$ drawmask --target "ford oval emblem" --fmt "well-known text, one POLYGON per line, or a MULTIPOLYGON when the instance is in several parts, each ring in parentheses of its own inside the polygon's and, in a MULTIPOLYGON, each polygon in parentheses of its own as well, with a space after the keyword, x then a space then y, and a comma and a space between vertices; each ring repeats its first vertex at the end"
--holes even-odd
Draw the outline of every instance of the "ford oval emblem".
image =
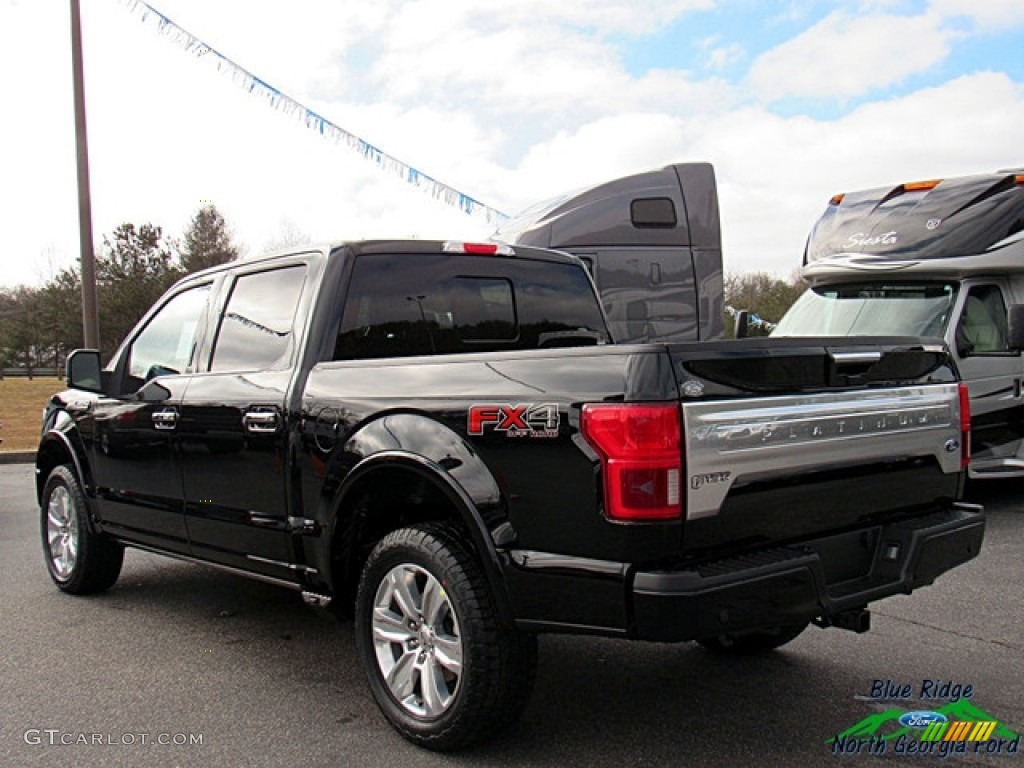
POLYGON ((960 444, 958 440, 954 439, 950 439, 946 441, 944 448, 947 453, 953 453, 959 450, 960 444))
POLYGON ((690 397, 700 397, 704 391, 704 386, 702 382, 690 379, 684 382, 682 386, 682 391, 685 396, 690 397))
POLYGON ((939 712, 931 711, 914 711, 903 714, 899 719, 901 725, 912 728, 922 729, 934 722, 947 722, 947 717, 939 712))

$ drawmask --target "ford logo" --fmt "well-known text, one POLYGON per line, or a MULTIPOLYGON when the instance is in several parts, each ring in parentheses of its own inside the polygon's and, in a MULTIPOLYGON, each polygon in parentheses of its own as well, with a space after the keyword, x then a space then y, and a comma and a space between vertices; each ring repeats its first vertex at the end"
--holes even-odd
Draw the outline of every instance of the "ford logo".
POLYGON ((944 715, 934 711, 914 711, 903 714, 899 719, 901 725, 912 728, 924 728, 934 722, 946 722, 948 718, 944 715))

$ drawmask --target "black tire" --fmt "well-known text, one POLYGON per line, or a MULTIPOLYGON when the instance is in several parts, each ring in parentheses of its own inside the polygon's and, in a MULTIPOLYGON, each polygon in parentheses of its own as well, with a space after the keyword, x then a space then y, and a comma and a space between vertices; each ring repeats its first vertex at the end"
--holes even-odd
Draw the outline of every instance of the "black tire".
POLYGON ((364 567, 356 600, 355 623, 356 641, 373 696, 387 720, 409 741, 436 751, 451 751, 480 741, 514 722, 525 707, 535 676, 537 649, 535 636, 500 625, 493 598, 480 567, 459 541, 456 531, 440 524, 394 530, 375 545, 364 567))
POLYGON ((779 648, 799 636, 807 627, 808 623, 788 625, 736 635, 722 635, 698 640, 699 644, 711 651, 729 655, 750 655, 767 652, 779 648))
POLYGON ((76 477, 67 465, 59 465, 51 471, 43 491, 40 512, 41 531, 44 555, 49 573, 56 585, 64 592, 81 595, 105 591, 115 583, 120 573, 123 561, 124 549, 121 544, 91 530, 88 518, 88 509, 84 494, 76 477))

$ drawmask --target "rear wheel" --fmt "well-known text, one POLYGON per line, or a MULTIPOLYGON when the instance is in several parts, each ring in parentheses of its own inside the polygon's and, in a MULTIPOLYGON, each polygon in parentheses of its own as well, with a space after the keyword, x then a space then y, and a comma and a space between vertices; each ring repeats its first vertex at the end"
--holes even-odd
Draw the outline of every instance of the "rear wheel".
POLYGON ((788 625, 746 633, 734 635, 726 634, 698 640, 701 645, 714 652, 735 655, 747 655, 761 653, 773 650, 791 641, 801 634, 808 625, 807 623, 788 625))
POLYGON ((86 594, 104 591, 115 583, 120 573, 123 561, 123 546, 101 534, 94 533, 89 526, 86 501, 78 480, 67 465, 59 465, 51 471, 43 491, 41 503, 41 530, 45 558, 50 576, 61 590, 74 594, 86 594))
POLYGON ((499 625, 493 598, 480 568, 449 527, 427 525, 396 530, 377 543, 364 568, 356 602, 356 640, 376 702, 391 724, 407 739, 427 748, 444 751, 463 747, 487 737, 515 720, 523 710, 532 686, 536 664, 536 637, 499 625))

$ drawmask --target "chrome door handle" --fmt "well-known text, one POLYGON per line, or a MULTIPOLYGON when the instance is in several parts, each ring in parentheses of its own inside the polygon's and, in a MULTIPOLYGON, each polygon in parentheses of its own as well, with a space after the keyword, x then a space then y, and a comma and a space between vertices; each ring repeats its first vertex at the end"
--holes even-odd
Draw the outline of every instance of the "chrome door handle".
POLYGON ((279 418, 277 412, 273 411, 248 411, 243 416, 243 424, 246 430, 251 433, 266 434, 270 434, 276 432, 279 426, 279 418))
POLYGON ((178 414, 176 410, 172 409, 167 409, 152 413, 152 419, 155 429, 160 430, 171 430, 175 429, 178 418, 178 414))

